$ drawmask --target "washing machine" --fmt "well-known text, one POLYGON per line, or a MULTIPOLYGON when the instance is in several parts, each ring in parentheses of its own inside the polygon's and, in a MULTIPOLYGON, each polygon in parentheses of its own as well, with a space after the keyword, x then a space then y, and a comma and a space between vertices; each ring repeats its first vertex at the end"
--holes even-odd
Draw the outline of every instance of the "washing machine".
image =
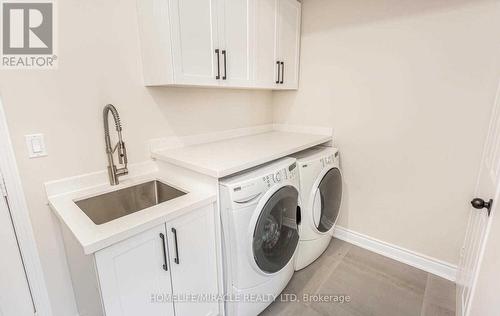
POLYGON ((225 179, 221 179, 219 188, 221 207, 225 288, 226 296, 226 314, 230 316, 256 316, 268 306, 283 290, 294 273, 294 259, 299 239, 297 217, 299 194, 299 184, 297 167, 295 159, 284 158, 271 163, 225 179))
POLYGON ((339 164, 339 153, 336 148, 320 146, 294 154, 293 158, 297 159, 297 163, 300 179, 300 198, 301 202, 300 213, 299 234, 300 238, 297 252, 295 260, 295 269, 299 270, 307 266, 313 262, 326 250, 333 236, 333 229, 338 217, 340 209, 342 196, 342 177, 339 164))

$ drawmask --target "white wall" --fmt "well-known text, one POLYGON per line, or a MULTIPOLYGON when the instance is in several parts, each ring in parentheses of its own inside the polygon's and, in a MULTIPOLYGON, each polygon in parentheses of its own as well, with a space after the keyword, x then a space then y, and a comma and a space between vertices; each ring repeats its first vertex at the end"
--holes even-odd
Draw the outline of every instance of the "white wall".
POLYGON ((80 1, 76 0, 58 1, 59 15, 59 69, 52 71, 10 71, 0 70, 0 95, 4 105, 26 195, 36 239, 49 289, 55 316, 65 316, 76 315, 73 295, 57 220, 46 204, 43 183, 47 181, 104 169, 106 165, 102 125, 102 108, 107 103, 114 103, 121 114, 130 162, 134 163, 147 159, 146 141, 152 138, 173 135, 185 135, 268 123, 272 122, 271 92, 204 89, 166 88, 144 88, 141 83, 140 61, 135 6, 135 0, 80 1), (49 157, 28 160, 23 135, 36 132, 45 133, 49 157))
POLYGON ((346 189, 340 225, 393 244, 456 264, 464 235, 470 198, 473 192, 490 109, 493 103, 499 73, 500 49, 498 34, 500 27, 500 2, 475 0, 438 1, 434 0, 381 0, 377 1, 355 0, 303 0, 300 86, 298 92, 278 92, 273 94, 274 121, 334 127, 341 153, 346 189))

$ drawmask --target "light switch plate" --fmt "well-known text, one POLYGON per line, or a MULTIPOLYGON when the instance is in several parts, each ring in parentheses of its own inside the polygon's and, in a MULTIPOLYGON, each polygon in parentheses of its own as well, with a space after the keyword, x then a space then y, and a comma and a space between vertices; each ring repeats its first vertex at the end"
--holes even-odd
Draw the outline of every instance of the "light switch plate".
POLYGON ((47 156, 47 153, 43 134, 31 134, 29 135, 25 135, 26 144, 28 149, 28 153, 30 158, 36 158, 40 157, 47 156))

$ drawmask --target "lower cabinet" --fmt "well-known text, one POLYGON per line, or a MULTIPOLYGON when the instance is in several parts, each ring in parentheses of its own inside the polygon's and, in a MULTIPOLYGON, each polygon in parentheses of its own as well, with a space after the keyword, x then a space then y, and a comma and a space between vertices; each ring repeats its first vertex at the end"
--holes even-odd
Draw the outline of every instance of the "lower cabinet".
POLYGON ((173 316, 222 315, 221 306, 217 300, 220 296, 218 260, 217 254, 216 219, 213 205, 209 205, 138 234, 130 238, 98 251, 92 256, 69 259, 79 312, 89 311, 91 305, 102 306, 102 311, 90 313, 94 315, 119 316, 137 316, 141 315, 156 316, 173 316), (91 267, 96 277, 91 283, 92 273, 82 268, 87 266, 81 263, 93 256, 91 267), (91 291, 100 291, 100 302, 95 302, 96 295, 93 300, 89 300, 91 291))
POLYGON ((175 316, 215 315, 219 313, 219 303, 208 296, 218 294, 217 277, 217 264, 213 210, 209 211, 202 210, 190 214, 171 222, 167 223, 168 247, 173 296, 179 298, 179 302, 174 302, 175 316))
POLYGON ((105 314, 109 316, 116 315, 124 316, 145 315, 157 316, 164 315, 174 315, 173 305, 155 301, 161 296, 166 297, 171 296, 172 292, 170 271, 163 269, 164 257, 163 250, 166 246, 160 237, 166 234, 165 223, 136 236, 97 252, 95 256, 96 264, 105 314))

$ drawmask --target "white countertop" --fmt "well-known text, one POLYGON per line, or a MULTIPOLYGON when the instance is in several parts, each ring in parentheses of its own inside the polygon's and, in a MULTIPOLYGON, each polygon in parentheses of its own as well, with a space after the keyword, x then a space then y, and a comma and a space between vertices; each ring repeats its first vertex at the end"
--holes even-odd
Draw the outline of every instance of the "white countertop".
POLYGON ((135 235, 148 229, 216 201, 216 193, 201 189, 187 189, 178 186, 168 180, 159 172, 155 172, 122 180, 118 186, 111 186, 107 184, 102 184, 48 197, 50 206, 62 222, 72 233, 81 245, 85 254, 92 253, 135 235), (121 189, 127 187, 146 182, 152 180, 158 180, 188 193, 187 194, 131 214, 116 219, 97 226, 74 202, 86 198, 121 189))
POLYGON ((270 131, 268 132, 245 136, 207 143, 168 149, 152 150, 152 157, 159 160, 164 161, 216 178, 220 178, 291 154, 306 149, 332 140, 332 136, 280 131, 270 131))
POLYGON ((152 157, 171 164, 157 164, 151 161, 129 166, 129 174, 121 179, 121 183, 116 186, 109 186, 106 170, 49 182, 45 184, 49 203, 53 211, 81 245, 85 254, 90 254, 196 209, 216 202, 217 182, 212 182, 214 178, 221 178, 271 161, 317 145, 332 141, 332 134, 307 133, 311 129, 295 130, 272 130, 265 126, 241 130, 227 131, 222 133, 223 138, 214 138, 214 135, 203 135, 181 140, 181 144, 196 141, 197 143, 173 148, 152 150, 152 157), (143 210, 118 218, 106 223, 97 225, 76 205, 75 201, 117 190, 152 180, 158 180, 188 193, 187 194, 143 210), (211 139, 211 142, 199 143, 203 140, 211 139), (183 172, 187 169, 196 171, 191 173, 183 172), (236 135, 240 137, 228 138, 236 135))

